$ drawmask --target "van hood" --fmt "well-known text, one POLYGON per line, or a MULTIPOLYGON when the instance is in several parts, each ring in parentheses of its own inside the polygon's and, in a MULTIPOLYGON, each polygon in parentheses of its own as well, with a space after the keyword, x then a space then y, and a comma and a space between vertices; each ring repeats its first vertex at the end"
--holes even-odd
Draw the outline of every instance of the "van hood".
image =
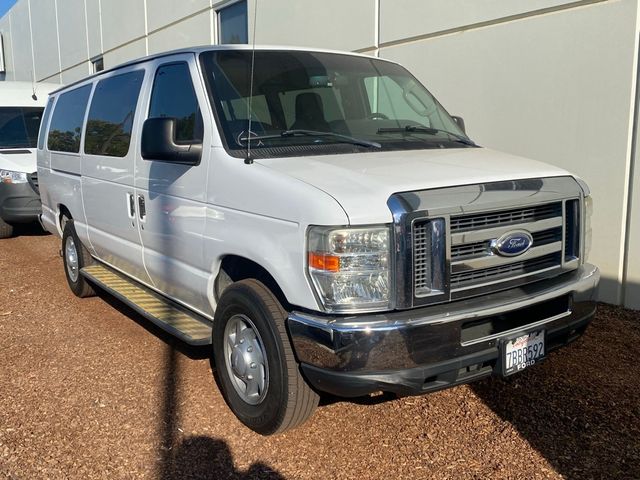
POLYGON ((25 148, 13 148, 9 149, 0 149, 0 170, 10 170, 20 172, 31 173, 37 170, 36 154, 35 149, 25 148))
POLYGON ((449 149, 379 152, 270 159, 256 159, 255 162, 314 186, 336 199, 344 209, 351 224, 389 223, 393 220, 386 200, 394 193, 496 181, 569 175, 567 171, 544 163, 484 148, 449 149))

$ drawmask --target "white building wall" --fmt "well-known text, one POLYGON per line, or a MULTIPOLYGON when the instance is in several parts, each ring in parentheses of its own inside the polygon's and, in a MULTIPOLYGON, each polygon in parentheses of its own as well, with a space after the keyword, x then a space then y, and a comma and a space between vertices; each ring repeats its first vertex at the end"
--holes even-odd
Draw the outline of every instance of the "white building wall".
POLYGON ((48 0, 29 0, 31 16, 31 35, 33 43, 33 57, 35 69, 35 78, 40 79, 49 78, 59 74, 60 70, 60 58, 58 34, 56 1, 48 0))
POLYGON ((211 5, 210 0, 184 0, 178 1, 156 0, 147 0, 147 19, 149 32, 153 32, 161 29, 179 20, 204 12, 209 13, 211 5))
MULTIPOLYGON (((257 42, 264 44, 290 44, 366 52, 399 61, 415 73, 453 114, 464 116, 470 134, 479 144, 560 165, 583 176, 592 188, 595 206, 591 260, 600 266, 603 273, 601 299, 640 309, 640 179, 639 152, 632 158, 633 121, 636 90, 638 46, 638 0, 327 0, 320 2, 281 0, 261 0, 258 5, 257 42)), ((30 80, 34 66, 36 80, 72 82, 92 72, 91 60, 102 55, 105 68, 152 53, 217 41, 217 9, 230 4, 229 0, 20 0, 0 21, 5 43, 6 80, 30 80)), ((248 0, 248 31, 252 33, 256 0, 248 0)))
POLYGON ((89 52, 89 59, 103 54, 102 32, 101 0, 85 0, 86 20, 87 41, 89 52))
POLYGON ((14 81, 15 68, 13 62, 13 53, 12 44, 11 25, 10 16, 7 15, 0 19, 0 33, 2 36, 4 48, 4 60, 6 73, 0 73, 0 80, 14 81))
MULTIPOLYGON (((375 47, 377 33, 376 0, 323 0, 321 9, 319 3, 303 1, 277 0, 268 0, 258 3, 258 18, 256 32, 257 42, 264 44, 311 46, 343 50, 366 50, 375 47)), ((253 10, 251 7, 249 17, 250 33, 253 25, 253 10)))
POLYGON ((79 80, 91 74, 91 65, 89 61, 84 61, 78 65, 64 70, 61 73, 61 78, 60 82, 63 84, 69 84, 79 80))
POLYGON ((159 29, 149 35, 148 40, 148 50, 149 54, 181 48, 196 45, 209 44, 212 42, 213 34, 212 16, 210 11, 206 10, 200 13, 173 24, 165 28, 159 29))
POLYGON ((101 10, 102 37, 103 49, 107 52, 139 39, 144 39, 146 34, 146 19, 145 2, 140 0, 136 1, 128 0, 101 0, 100 4, 101 10))
POLYGON ((576 3, 574 0, 474 0, 380 0, 381 23, 380 28, 380 42, 385 43, 397 41, 402 42, 409 38, 444 32, 451 29, 488 22, 493 22, 497 19, 531 14, 531 12, 554 8, 576 3))
POLYGON ((70 69, 86 61, 89 57, 89 46, 87 32, 85 0, 56 0, 58 30, 60 54, 60 66, 62 70, 70 69))
MULTIPOLYGON (((13 58, 13 63, 14 71, 13 80, 20 81, 31 81, 33 77, 34 64, 30 23, 29 3, 28 0, 19 0, 10 11, 11 31, 11 54, 13 58)), ((5 56, 9 53, 5 49, 5 56)))

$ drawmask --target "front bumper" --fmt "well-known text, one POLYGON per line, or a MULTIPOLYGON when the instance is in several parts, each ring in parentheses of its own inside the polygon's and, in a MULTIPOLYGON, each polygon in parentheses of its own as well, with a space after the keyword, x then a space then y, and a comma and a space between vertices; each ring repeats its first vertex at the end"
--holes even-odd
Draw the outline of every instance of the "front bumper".
POLYGON ((41 203, 39 195, 34 190, 29 183, 8 184, 0 182, 0 218, 8 223, 27 223, 37 221, 41 211, 41 203))
POLYGON ((403 395, 420 394, 475 380, 496 373, 500 373, 499 346, 502 339, 533 330, 546 329, 546 352, 567 344, 581 335, 595 314, 595 298, 599 277, 598 268, 586 263, 576 270, 555 278, 492 294, 425 308, 381 314, 341 317, 324 316, 293 312, 288 316, 288 325, 294 349, 305 377, 316 388, 338 396, 355 397, 378 391, 388 391, 403 395))

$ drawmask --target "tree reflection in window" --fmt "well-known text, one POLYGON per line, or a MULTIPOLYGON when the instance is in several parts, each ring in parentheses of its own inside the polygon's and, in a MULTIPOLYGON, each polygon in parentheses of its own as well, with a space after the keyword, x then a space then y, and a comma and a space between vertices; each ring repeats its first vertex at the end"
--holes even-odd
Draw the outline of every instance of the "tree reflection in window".
POLYGON ((126 156, 129 149, 134 116, 141 85, 144 75, 143 69, 107 78, 98 82, 92 101, 86 128, 85 145, 85 153, 95 155, 122 157, 126 156))
POLYGON ((51 122, 47 143, 49 150, 55 151, 77 153, 80 151, 81 129, 91 88, 91 85, 84 86, 64 93, 60 95, 57 101, 51 122))
POLYGON ((192 82, 188 64, 184 62, 175 62, 160 66, 156 72, 149 110, 149 118, 165 117, 176 119, 175 141, 179 143, 188 143, 201 142, 203 132, 202 119, 192 82))

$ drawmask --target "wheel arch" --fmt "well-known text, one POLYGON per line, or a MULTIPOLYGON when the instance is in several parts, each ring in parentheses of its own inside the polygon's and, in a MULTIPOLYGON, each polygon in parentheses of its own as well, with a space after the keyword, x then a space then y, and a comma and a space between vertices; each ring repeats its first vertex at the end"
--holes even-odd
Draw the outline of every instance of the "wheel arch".
POLYGON ((286 311, 291 309, 291 305, 284 292, 275 278, 267 269, 257 262, 249 258, 234 254, 226 254, 220 258, 219 268, 214 280, 213 289, 213 293, 216 304, 217 304, 224 289, 234 282, 252 278, 257 280, 264 284, 276 297, 286 311))
POLYGON ((73 216, 70 210, 64 203, 59 203, 56 205, 55 226, 59 233, 59 236, 62 238, 64 231, 64 229, 66 222, 65 218, 69 220, 73 220, 73 216))

